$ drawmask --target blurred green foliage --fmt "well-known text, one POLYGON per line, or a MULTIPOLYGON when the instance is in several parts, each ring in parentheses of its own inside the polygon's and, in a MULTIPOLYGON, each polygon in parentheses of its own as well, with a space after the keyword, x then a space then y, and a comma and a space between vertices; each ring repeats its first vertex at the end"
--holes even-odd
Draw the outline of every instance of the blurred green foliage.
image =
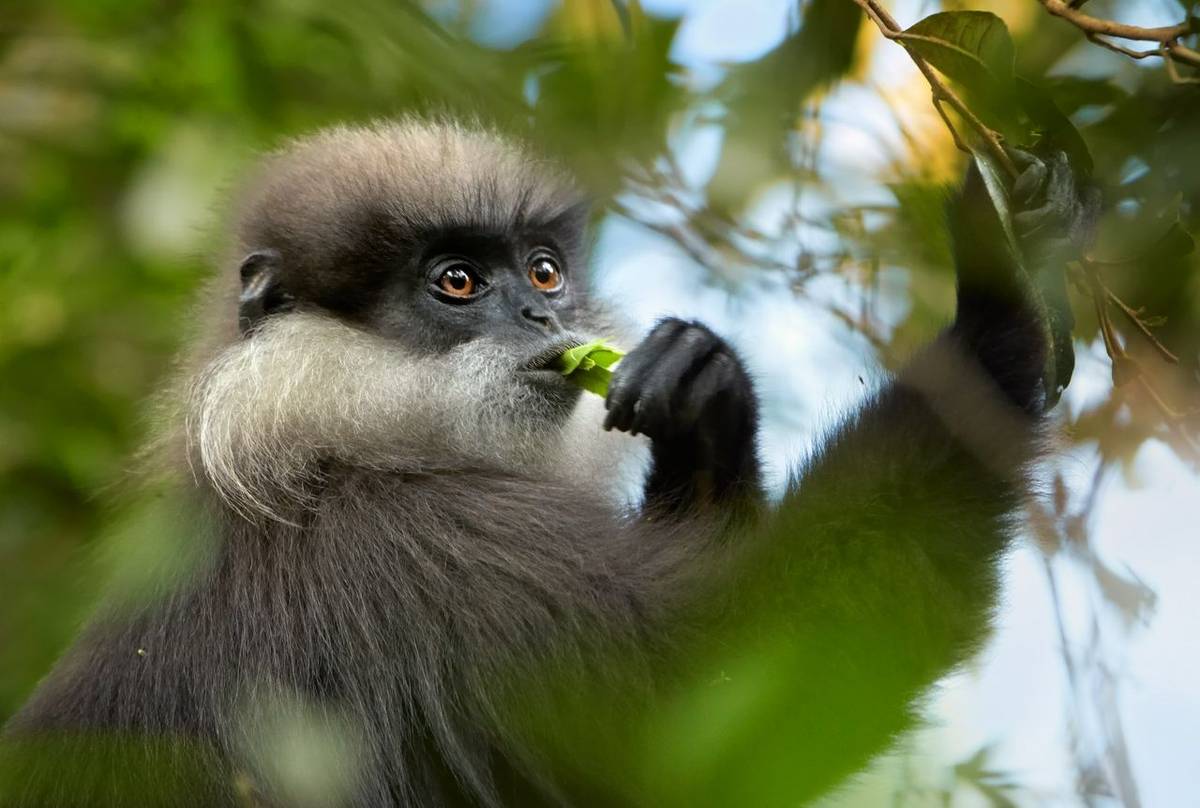
MULTIPOLYGON (((865 302, 863 312, 839 310, 844 320, 870 337, 888 364, 928 337, 947 315, 953 282, 942 210, 949 175, 930 166, 956 160, 949 140, 909 131, 878 183, 891 192, 889 205, 861 203, 839 195, 844 179, 813 164, 822 135, 821 106, 841 78, 855 77, 882 41, 849 0, 797 3, 797 24, 773 49, 700 82, 671 56, 680 20, 653 17, 633 3, 581 0, 547 9, 515 43, 491 44, 477 30, 487 3, 289 0, 7 0, 0 31, 0 470, 0 723, 10 714, 68 641, 99 589, 86 558, 114 515, 109 503, 148 428, 146 399, 168 372, 171 355, 187 331, 189 295, 219 252, 221 199, 256 152, 322 125, 422 110, 470 115, 529 136, 573 166, 605 204, 631 215, 662 202, 673 215, 640 217, 719 277, 740 265, 783 274, 802 296, 812 279, 827 274, 849 282, 865 302), (766 191, 777 186, 817 193, 828 205, 811 225, 837 240, 829 254, 795 249, 794 228, 762 234, 747 213, 766 191), (698 187, 680 177, 672 146, 685 129, 717 125, 723 138, 714 173, 698 187), (907 314, 885 328, 868 314, 882 266, 906 272, 907 314)), ((1115 389, 1075 415, 1074 439, 1095 443, 1105 461, 1126 461, 1142 441, 1156 436, 1194 457, 1200 316, 1196 263, 1181 234, 1200 223, 1200 86, 1173 83, 1164 71, 1094 47, 1066 23, 1021 15, 1012 24, 1016 74, 1036 84, 1079 129, 1109 202, 1096 255, 1121 263, 1105 276, 1112 293, 1142 313, 1180 362, 1170 367, 1111 305, 1127 348, 1180 417, 1168 418, 1150 400, 1115 389)), ((1102 323, 1086 296, 1075 296, 1077 346, 1096 343, 1102 323)), ((980 44, 990 66, 1003 72, 1014 58, 991 32, 980 44)), ((136 529, 120 519, 107 533, 136 544, 136 529)), ((982 109, 1013 98, 975 87, 982 109)))

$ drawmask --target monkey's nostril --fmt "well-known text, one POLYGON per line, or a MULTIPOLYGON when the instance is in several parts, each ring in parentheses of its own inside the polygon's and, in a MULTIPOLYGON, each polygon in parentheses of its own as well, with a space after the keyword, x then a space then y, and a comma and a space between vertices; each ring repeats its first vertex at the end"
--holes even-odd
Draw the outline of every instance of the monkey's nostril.
POLYGON ((529 306, 525 306, 520 310, 523 318, 540 326, 553 330, 558 330, 558 323, 553 313, 545 310, 537 310, 529 306))

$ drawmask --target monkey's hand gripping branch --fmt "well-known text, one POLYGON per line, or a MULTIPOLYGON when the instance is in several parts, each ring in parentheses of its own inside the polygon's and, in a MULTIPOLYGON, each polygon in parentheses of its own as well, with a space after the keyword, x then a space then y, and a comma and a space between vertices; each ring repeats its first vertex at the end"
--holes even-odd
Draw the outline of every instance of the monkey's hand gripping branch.
POLYGON ((1044 159, 1024 151, 1008 149, 1012 161, 1022 168, 1015 182, 1009 183, 1003 171, 993 161, 976 156, 962 193, 951 214, 958 276, 958 314, 954 329, 1002 387, 1029 386, 1012 378, 1013 368, 1021 366, 1011 354, 1021 344, 1014 342, 1012 327, 1021 323, 1035 340, 1024 348, 1045 352, 1040 366, 1041 384, 1037 402, 1015 388, 1006 392, 1025 409, 1047 409, 1055 404, 1073 375, 1074 357, 1071 333, 1074 320, 1067 295, 1066 268, 1091 241, 1099 205, 1099 191, 1078 180, 1065 152, 1055 152, 1044 159))

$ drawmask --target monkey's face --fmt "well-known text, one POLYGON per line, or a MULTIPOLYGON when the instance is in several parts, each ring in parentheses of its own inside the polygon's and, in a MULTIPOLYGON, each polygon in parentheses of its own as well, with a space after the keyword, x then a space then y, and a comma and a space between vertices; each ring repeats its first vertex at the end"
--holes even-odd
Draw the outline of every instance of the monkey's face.
MULTIPOLYGON (((329 140, 306 140, 268 162, 260 187, 243 214, 239 235, 241 295, 237 314, 242 335, 249 340, 268 319, 294 310, 321 313, 392 342, 414 357, 444 356, 474 342, 503 347, 515 370, 553 346, 616 335, 601 332, 586 293, 584 234, 587 208, 569 180, 506 141, 486 133, 428 124, 382 128, 329 140)), ((570 389, 551 373, 526 371, 517 378, 562 395, 570 389)))
POLYGON ((579 238, 551 224, 494 232, 465 227, 432 233, 408 234, 402 246, 376 223, 376 230, 364 232, 362 240, 349 243, 325 267, 306 267, 303 275, 288 269, 303 260, 288 261, 285 253, 274 248, 255 251, 243 263, 239 320, 247 340, 269 320, 298 310, 331 316, 399 347, 411 357, 446 359, 446 373, 461 374, 478 365, 462 360, 473 351, 486 355, 488 361, 510 371, 511 380, 534 387, 556 404, 573 403, 578 392, 557 373, 539 368, 534 360, 557 347, 563 348, 600 336, 593 318, 588 316, 584 278, 563 245, 579 238))
POLYGON ((535 223, 506 232, 490 232, 468 227, 421 235, 410 256, 395 256, 395 263, 404 267, 403 271, 388 273, 363 302, 346 312, 352 321, 420 356, 445 355, 452 350, 471 351, 473 344, 486 343, 491 351, 506 354, 498 361, 517 370, 519 379, 561 396, 574 390, 557 374, 528 367, 532 359, 555 347, 567 347, 597 336, 596 325, 589 313, 583 267, 575 266, 576 257, 564 246, 579 242, 579 235, 566 229, 570 223, 535 223))

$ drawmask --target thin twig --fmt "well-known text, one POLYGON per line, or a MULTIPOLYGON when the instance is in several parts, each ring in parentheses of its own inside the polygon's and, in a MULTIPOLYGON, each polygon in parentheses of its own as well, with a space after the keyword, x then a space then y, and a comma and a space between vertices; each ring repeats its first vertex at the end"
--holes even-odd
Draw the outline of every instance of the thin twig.
POLYGON ((1100 279, 1098 264, 1085 258, 1082 262, 1083 283, 1078 284, 1092 299, 1102 340, 1112 365, 1114 387, 1121 388, 1131 381, 1138 386, 1160 415, 1165 425, 1195 457, 1200 457, 1200 441, 1187 424, 1197 413, 1182 412, 1171 406, 1156 388, 1142 367, 1122 346, 1108 312, 1108 304, 1112 303, 1122 312, 1167 361, 1177 364, 1178 358, 1155 337, 1137 311, 1121 300, 1100 279))
POLYGON ((1177 355, 1170 351, 1152 332, 1136 311, 1118 297, 1102 283, 1100 285, 1109 301, 1117 306, 1127 318, 1159 352, 1165 360, 1173 364, 1178 364, 1179 360, 1177 355))
POLYGON ((1164 43, 1164 47, 1169 51, 1176 61, 1196 67, 1200 67, 1200 51, 1188 47, 1178 42, 1164 43))
MULTIPOLYGON (((1169 78, 1176 84, 1200 84, 1200 76, 1189 77, 1185 77, 1180 74, 1176 65, 1175 60, 1164 58, 1164 61, 1169 78)), ((1200 52, 1193 51, 1179 46, 1172 49, 1172 46, 1164 45, 1160 48, 1169 53, 1178 53, 1181 51, 1186 51, 1190 54, 1194 54, 1199 61, 1200 59, 1200 52)))
POLYGON ((1077 286, 1082 292, 1092 297, 1100 308, 1097 313, 1103 324, 1108 321, 1107 316, 1102 309, 1105 302, 1115 305, 1160 354, 1165 360, 1172 364, 1179 364, 1178 356, 1168 349, 1154 334, 1151 328, 1142 317, 1140 310, 1135 309, 1118 297, 1105 283, 1101 275, 1101 269, 1106 266, 1118 266, 1129 262, 1103 262, 1084 255, 1079 264, 1080 276, 1076 276, 1077 286))
POLYGON ((1142 51, 1138 51, 1130 49, 1104 39, 1097 34, 1087 33, 1086 38, 1093 43, 1097 45, 1134 59, 1139 60, 1149 57, 1162 55, 1163 46, 1161 44, 1158 48, 1142 51))
POLYGON ((970 148, 962 141, 957 129, 949 117, 943 105, 943 100, 935 94, 933 98, 933 104, 936 110, 950 132, 954 143, 957 149, 970 154, 970 148))

